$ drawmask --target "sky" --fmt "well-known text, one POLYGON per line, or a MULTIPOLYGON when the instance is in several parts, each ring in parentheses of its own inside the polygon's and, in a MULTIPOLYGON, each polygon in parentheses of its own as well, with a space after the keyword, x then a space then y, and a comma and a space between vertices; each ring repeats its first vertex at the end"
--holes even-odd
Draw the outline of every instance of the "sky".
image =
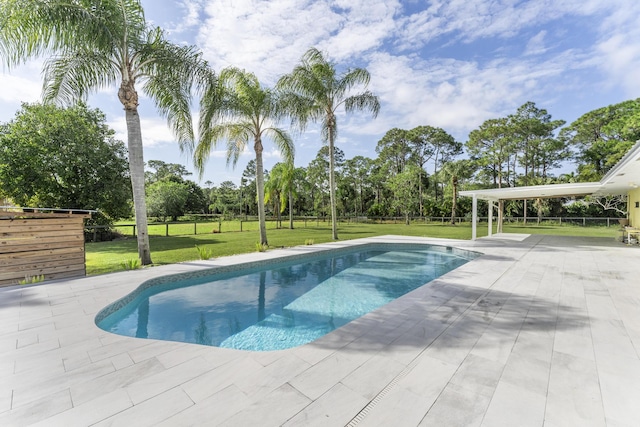
MULTIPOLYGON (((442 128, 464 144, 470 132, 486 120, 510 115, 528 100, 568 123, 597 108, 640 97, 640 2, 633 0, 442 0, 429 1, 327 0, 142 0, 148 23, 165 28, 172 43, 197 45, 216 71, 232 65, 255 73, 263 84, 271 87, 281 75, 290 72, 310 46, 323 51, 339 71, 362 66, 372 74, 369 89, 380 98, 381 111, 375 120, 368 114, 338 115, 338 145, 349 159, 358 155, 376 158, 375 144, 392 128, 410 129, 423 124, 442 128)), ((22 102, 36 102, 41 98, 41 59, 8 71, 0 70, 0 122, 11 121, 22 102)), ((152 101, 141 93, 140 108, 145 159, 182 164, 193 171, 190 153, 181 152, 164 120, 156 114, 152 101)), ((207 180, 216 185, 229 179, 237 184, 248 161, 255 157, 249 146, 235 168, 227 167, 223 143, 220 149, 213 152, 201 179, 196 172, 191 178, 203 185, 207 180)), ((124 113, 112 86, 88 97, 89 106, 102 109, 119 139, 126 141, 124 113)), ((317 127, 310 126, 304 134, 293 134, 296 147, 295 166, 306 167, 323 145, 317 127)), ((264 151, 265 168, 269 169, 282 158, 268 139, 264 151)))

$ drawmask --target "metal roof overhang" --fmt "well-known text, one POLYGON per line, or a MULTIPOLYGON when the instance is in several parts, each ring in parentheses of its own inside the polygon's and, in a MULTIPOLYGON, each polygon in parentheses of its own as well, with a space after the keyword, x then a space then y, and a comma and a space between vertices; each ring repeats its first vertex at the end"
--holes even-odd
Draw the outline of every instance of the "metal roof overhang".
POLYGON ((508 200, 548 198, 573 197, 591 195, 597 196, 618 195, 623 195, 640 185, 640 141, 638 141, 627 153, 599 182, 556 184, 520 187, 511 187, 495 189, 487 189, 460 191, 459 196, 476 197, 482 200, 508 200))
POLYGON ((594 195, 601 196, 616 194, 626 194, 631 190, 637 188, 640 184, 640 141, 638 141, 627 153, 600 181, 601 187, 594 195))
POLYGON ((590 195, 598 191, 601 187, 601 183, 576 183, 572 184, 558 184, 518 187, 511 187, 495 189, 460 191, 460 196, 467 196, 472 197, 475 195, 478 199, 498 201, 499 200, 515 200, 545 198, 554 198, 590 195))

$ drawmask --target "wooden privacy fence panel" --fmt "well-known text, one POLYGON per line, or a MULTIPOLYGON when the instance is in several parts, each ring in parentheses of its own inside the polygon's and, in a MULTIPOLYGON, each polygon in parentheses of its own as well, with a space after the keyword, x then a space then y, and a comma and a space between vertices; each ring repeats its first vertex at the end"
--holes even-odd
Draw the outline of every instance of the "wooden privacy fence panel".
POLYGON ((14 285, 20 281, 42 275, 47 280, 82 276, 86 275, 85 262, 84 233, 84 219, 90 216, 86 214, 0 212, 0 285, 14 285))

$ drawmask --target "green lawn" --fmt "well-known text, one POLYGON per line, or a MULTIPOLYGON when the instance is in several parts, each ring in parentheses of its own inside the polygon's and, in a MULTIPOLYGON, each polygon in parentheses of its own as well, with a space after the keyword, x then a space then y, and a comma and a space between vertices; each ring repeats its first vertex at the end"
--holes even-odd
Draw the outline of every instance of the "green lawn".
MULTIPOLYGON (((202 234, 193 235, 194 223, 174 224, 169 225, 170 237, 165 237, 166 229, 165 225, 150 226, 150 243, 154 265, 168 264, 198 259, 198 253, 194 245, 203 246, 212 250, 215 257, 256 251, 256 243, 259 239, 256 222, 246 222, 242 224, 243 231, 228 231, 240 229, 240 221, 223 221, 221 227, 222 233, 211 233, 218 228, 218 223, 197 223, 197 231, 202 234)), ((339 238, 345 240, 382 235, 401 235, 463 239, 471 239, 471 227, 468 222, 454 226, 438 223, 413 223, 409 227, 401 223, 371 224, 339 223, 339 238)), ((111 242, 86 243, 86 258, 87 274, 92 275, 122 270, 121 262, 137 258, 136 240, 131 237, 111 242)), ((331 241, 330 224, 312 221, 305 222, 295 222, 295 229, 275 229, 275 222, 268 222, 268 238, 271 247, 287 247, 301 245, 310 239, 317 244, 331 241)), ((505 224, 505 232, 516 233, 605 237, 612 238, 616 237, 617 227, 590 226, 586 227, 566 225, 523 225, 505 224)), ((487 232, 486 224, 478 224, 478 237, 486 236, 487 232)), ((132 229, 122 230, 125 235, 131 235, 132 229)), ((283 222, 283 227, 288 226, 288 222, 283 222)))

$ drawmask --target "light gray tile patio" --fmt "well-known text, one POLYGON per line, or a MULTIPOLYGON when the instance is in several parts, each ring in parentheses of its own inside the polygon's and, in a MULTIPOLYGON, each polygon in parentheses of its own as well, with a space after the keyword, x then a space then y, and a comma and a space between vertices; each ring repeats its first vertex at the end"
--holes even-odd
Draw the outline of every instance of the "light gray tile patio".
POLYGON ((354 245, 356 241, 293 248, 28 286, 0 288, 0 425, 86 426, 90 425, 337 426, 637 426, 640 419, 640 317, 640 248, 625 246, 608 239, 545 236, 499 235, 474 242, 394 236, 361 240, 370 241, 427 242, 481 251, 485 255, 312 343, 288 350, 260 353, 125 337, 104 332, 94 325, 95 314, 105 306, 128 293, 148 278, 255 260, 269 260, 287 254, 354 245))

